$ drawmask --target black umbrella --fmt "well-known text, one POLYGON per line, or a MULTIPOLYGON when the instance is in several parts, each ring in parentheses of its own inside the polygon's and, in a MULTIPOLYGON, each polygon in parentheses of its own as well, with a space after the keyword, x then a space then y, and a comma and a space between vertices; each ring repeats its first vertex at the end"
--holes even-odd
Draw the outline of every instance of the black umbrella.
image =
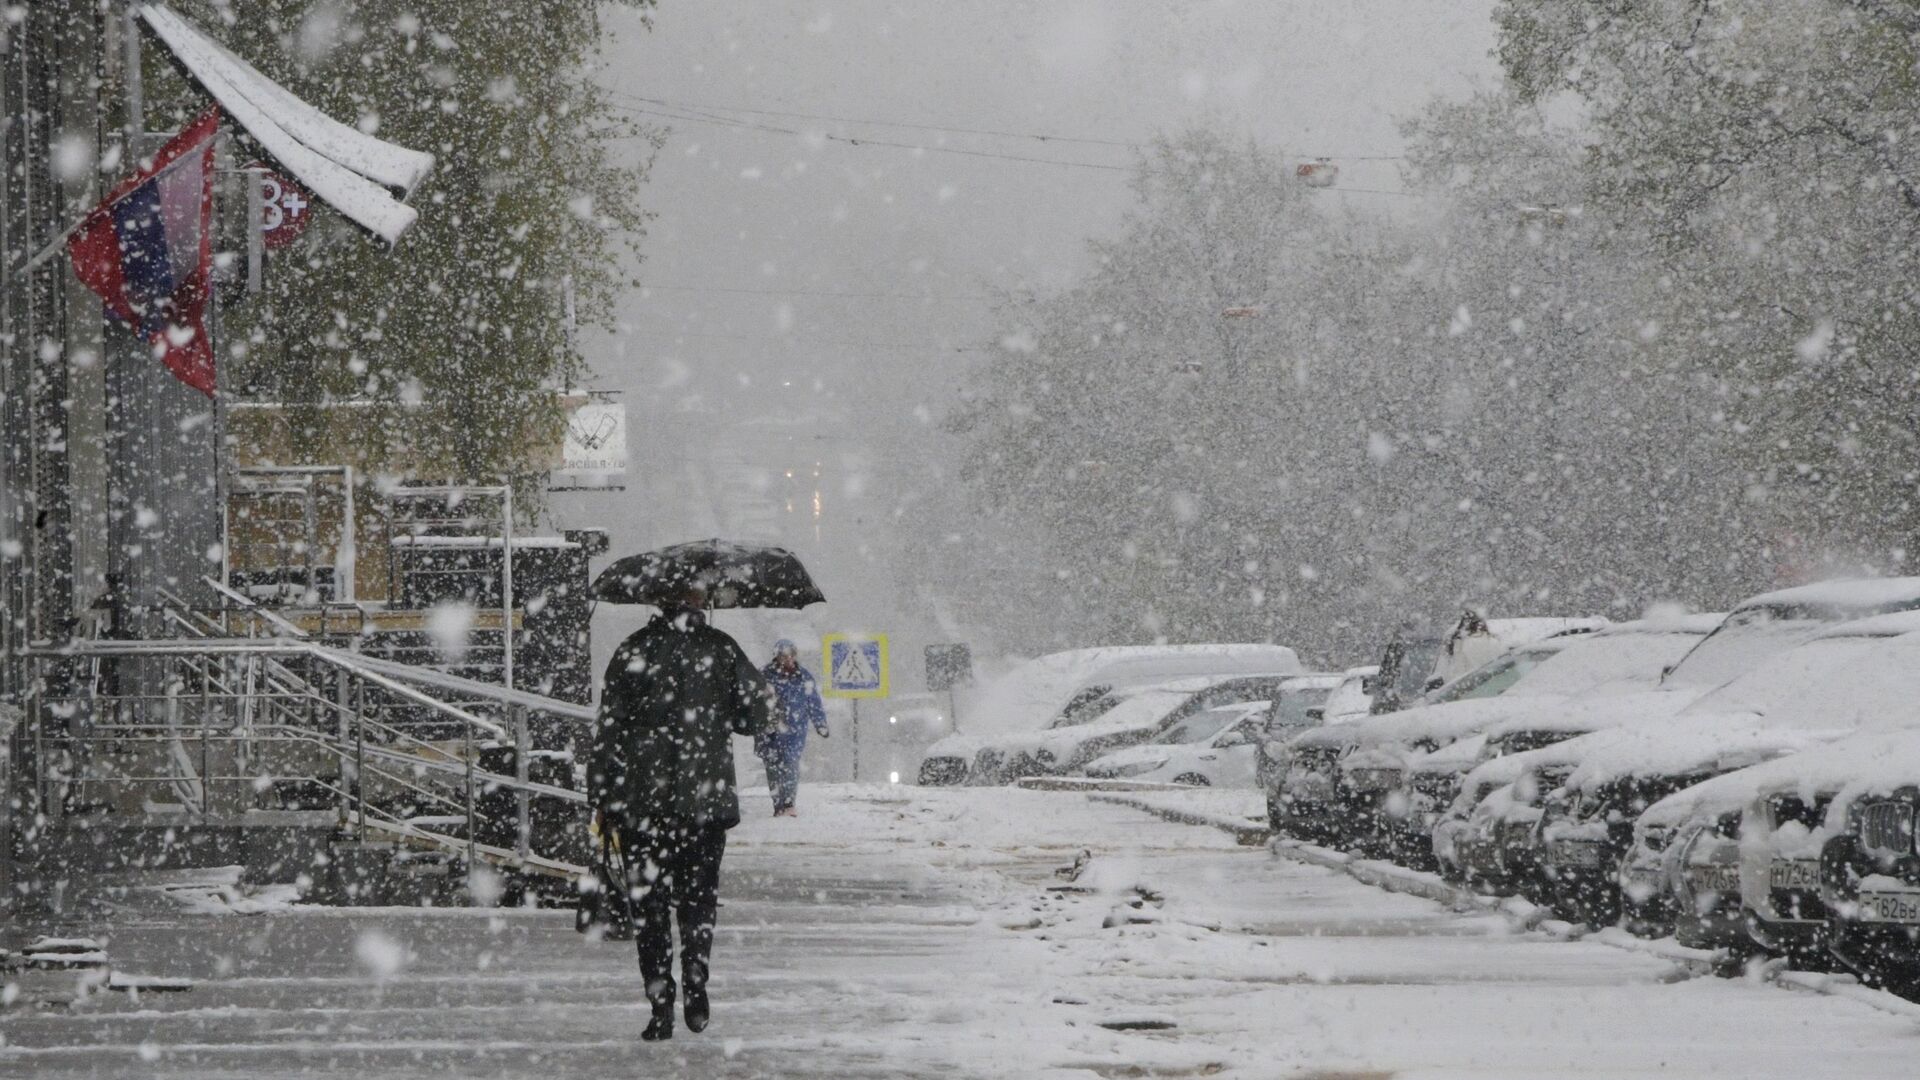
POLYGON ((741 544, 714 539, 684 543, 619 559, 600 574, 593 584, 593 597, 613 603, 636 603, 663 606, 679 599, 691 586, 705 589, 709 608, 799 608, 826 600, 801 563, 791 552, 778 547, 741 544))

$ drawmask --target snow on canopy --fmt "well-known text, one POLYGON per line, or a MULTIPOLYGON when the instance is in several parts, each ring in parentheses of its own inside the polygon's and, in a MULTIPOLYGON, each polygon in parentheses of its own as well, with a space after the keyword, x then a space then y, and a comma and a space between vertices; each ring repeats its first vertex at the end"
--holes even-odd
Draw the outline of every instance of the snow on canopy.
POLYGON ((401 181, 402 190, 409 190, 431 165, 431 158, 354 133, 358 142, 342 135, 343 126, 326 127, 313 122, 314 110, 288 110, 283 99, 291 94, 267 92, 261 84, 270 83, 162 5, 150 4, 139 10, 142 17, 190 75, 272 158, 292 172, 312 194, 391 246, 413 225, 418 215, 414 209, 392 198, 385 188, 356 169, 364 167, 380 177, 401 181), (348 160, 337 160, 320 147, 335 151, 348 160))
POLYGON ((212 53, 222 65, 228 80, 303 144, 340 165, 391 190, 405 200, 435 167, 435 155, 406 148, 369 135, 330 117, 278 84, 221 43, 200 33, 196 28, 161 4, 145 4, 141 15, 158 31, 163 22, 170 33, 212 53))

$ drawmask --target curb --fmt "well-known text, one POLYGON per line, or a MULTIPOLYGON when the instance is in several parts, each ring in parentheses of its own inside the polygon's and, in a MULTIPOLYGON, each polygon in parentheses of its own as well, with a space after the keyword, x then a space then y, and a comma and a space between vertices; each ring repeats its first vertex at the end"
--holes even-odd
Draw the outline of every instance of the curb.
POLYGON ((1139 798, 1105 792, 1088 792, 1088 800, 1123 806, 1142 811, 1174 823, 1210 827, 1230 834, 1243 846, 1256 847, 1267 843, 1273 834, 1268 828, 1233 819, 1161 805, 1139 798))
MULTIPOLYGON (((1436 876, 1375 860, 1358 859, 1349 854, 1291 839, 1275 838, 1269 848, 1279 857, 1345 872, 1356 880, 1389 891, 1421 896, 1461 910, 1474 909, 1504 914, 1518 931, 1539 931, 1564 940, 1583 940, 1668 961, 1701 976, 1715 971, 1724 958, 1719 952, 1682 946, 1670 939, 1644 940, 1613 926, 1596 931, 1584 926, 1571 926, 1551 919, 1549 913, 1520 899, 1488 897, 1447 883, 1436 876)), ((1920 1022, 1920 1004, 1862 985, 1849 976, 1777 969, 1762 973, 1758 978, 1786 990, 1808 992, 1851 1000, 1897 1017, 1920 1022)))
MULTIPOLYGON (((1492 898, 1449 883, 1434 874, 1411 870, 1383 861, 1357 858, 1351 854, 1284 837, 1275 837, 1268 829, 1198 812, 1167 807, 1124 795, 1090 792, 1088 799, 1133 808, 1175 823, 1215 828, 1230 833, 1245 846, 1265 845, 1278 857, 1343 872, 1362 884, 1432 900, 1458 911, 1476 910, 1504 915, 1518 931, 1538 931, 1565 940, 1583 940, 1672 962, 1697 974, 1711 973, 1723 958, 1720 953, 1681 946, 1670 938, 1655 941, 1638 938, 1614 926, 1595 931, 1588 927, 1567 925, 1551 918, 1548 912, 1515 897, 1492 898)), ((1784 989, 1846 999, 1894 1016, 1920 1022, 1920 1005, 1886 991, 1865 987, 1849 976, 1778 969, 1761 973, 1760 980, 1784 989)))

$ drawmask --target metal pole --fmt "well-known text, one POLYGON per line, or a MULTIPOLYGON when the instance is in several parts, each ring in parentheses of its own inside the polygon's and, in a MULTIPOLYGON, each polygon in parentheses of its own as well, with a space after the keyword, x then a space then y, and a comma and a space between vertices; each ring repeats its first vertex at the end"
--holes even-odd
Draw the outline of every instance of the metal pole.
POLYGON ((355 506, 355 476, 353 466, 343 467, 344 500, 342 533, 336 556, 336 598, 345 603, 355 603, 357 594, 357 520, 355 506))
POLYGON ((201 670, 201 707, 199 719, 200 735, 200 782, 202 786, 202 816, 210 816, 211 789, 210 750, 209 732, 211 725, 211 691, 213 660, 209 656, 201 670))
POLYGON ((366 795, 364 781, 364 760, 366 688, 364 679, 355 677, 353 683, 356 688, 354 695, 355 763, 352 789, 358 818, 358 838, 363 844, 366 839, 366 795))
MULTIPOLYGON (((215 503, 219 515, 220 581, 223 586, 231 587, 229 480, 226 449, 227 409, 226 362, 218 353, 224 337, 221 331, 222 313, 220 273, 217 264, 211 271, 210 291, 207 319, 208 343, 214 366, 213 420, 212 427, 215 503)), ((216 166, 225 165, 232 139, 223 132, 215 137, 216 166)), ((216 235, 220 218, 220 184, 216 178, 214 185, 214 219, 216 235)))
POLYGON ((530 793, 524 785, 530 780, 530 746, 529 715, 527 710, 517 705, 508 705, 509 714, 513 727, 515 743, 515 778, 522 784, 517 793, 517 821, 516 854, 524 860, 530 853, 530 793))
POLYGON ((475 808, 475 749, 473 743, 473 727, 467 724, 465 743, 466 768, 465 787, 465 829, 467 845, 467 867, 469 883, 469 898, 474 894, 472 888, 477 868, 477 820, 475 808))
POLYGON ((513 624, 514 602, 513 575, 513 514, 511 481, 502 488, 503 511, 502 604, 505 621, 503 637, 504 653, 503 685, 510 690, 514 688, 514 628, 513 624))
POLYGON ((247 177, 247 209, 246 236, 248 263, 247 268, 247 292, 251 295, 259 294, 263 287, 265 198, 264 193, 264 169, 250 168, 243 171, 247 177))
POLYGON ((860 770, 860 699, 855 697, 852 701, 852 735, 853 757, 852 767, 853 780, 856 784, 859 780, 860 770))
POLYGON ((125 75, 126 136, 128 157, 137 169, 145 132, 142 57, 142 45, 137 13, 140 0, 129 0, 124 10, 123 36, 125 75))

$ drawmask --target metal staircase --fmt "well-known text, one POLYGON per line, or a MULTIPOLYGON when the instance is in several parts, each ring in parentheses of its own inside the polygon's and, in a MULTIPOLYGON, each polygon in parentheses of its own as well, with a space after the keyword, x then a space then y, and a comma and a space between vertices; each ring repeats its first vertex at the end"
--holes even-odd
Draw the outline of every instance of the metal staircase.
POLYGON ((173 832, 244 827, 265 820, 302 822, 327 834, 325 865, 363 861, 365 849, 436 853, 469 869, 485 866, 517 878, 572 879, 583 872, 585 794, 573 773, 571 748, 584 746, 594 709, 320 644, 283 619, 232 591, 220 590, 236 606, 215 618, 168 597, 166 618, 181 637, 162 640, 86 640, 61 649, 25 649, 29 674, 23 723, 14 735, 15 789, 41 832, 75 837, 105 825, 152 824, 173 832))

